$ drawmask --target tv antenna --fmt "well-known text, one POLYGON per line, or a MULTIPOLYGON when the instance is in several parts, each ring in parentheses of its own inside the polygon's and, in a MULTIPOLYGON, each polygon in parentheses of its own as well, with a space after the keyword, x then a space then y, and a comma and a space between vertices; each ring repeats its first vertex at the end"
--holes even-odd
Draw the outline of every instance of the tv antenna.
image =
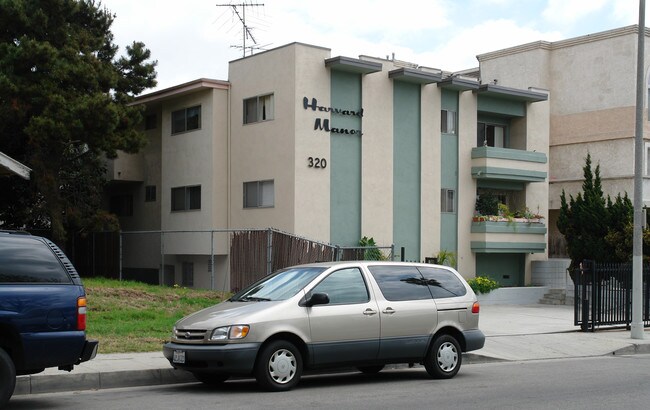
POLYGON ((257 48, 257 42, 254 37, 249 27, 246 23, 246 7, 255 7, 264 6, 264 3, 239 3, 237 4, 217 4, 216 7, 231 7, 234 13, 236 14, 243 26, 243 42, 242 46, 234 46, 232 47, 242 48, 243 52, 243 57, 246 57, 246 53, 247 49, 250 50, 250 54, 253 55, 253 49, 257 48), (246 43, 247 38, 251 39, 254 45, 252 46, 247 46, 246 43), (241 15, 238 9, 241 8, 241 15))

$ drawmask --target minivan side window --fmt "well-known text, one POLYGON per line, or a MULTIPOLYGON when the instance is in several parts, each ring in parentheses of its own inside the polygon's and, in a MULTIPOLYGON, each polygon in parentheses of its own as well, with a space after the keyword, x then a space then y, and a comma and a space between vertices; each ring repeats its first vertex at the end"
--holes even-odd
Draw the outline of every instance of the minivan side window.
POLYGON ((361 272, 358 268, 350 268, 338 270, 333 272, 320 282, 311 292, 314 293, 323 293, 327 294, 330 300, 330 305, 335 304, 349 304, 364 303, 369 301, 369 293, 361 272))
POLYGON ((458 277, 452 272, 448 270, 434 267, 418 267, 420 272, 426 280, 432 295, 435 298, 447 298, 461 296, 465 295, 467 291, 465 287, 458 277))
POLYGON ((379 286, 382 293, 388 301, 397 301, 416 300, 431 299, 432 297, 426 282, 416 267, 412 266, 370 266, 368 267, 379 286))
POLYGON ((70 278, 59 260, 45 243, 27 236, 21 237, 15 235, 11 237, 0 237, 0 283, 72 283, 70 278))

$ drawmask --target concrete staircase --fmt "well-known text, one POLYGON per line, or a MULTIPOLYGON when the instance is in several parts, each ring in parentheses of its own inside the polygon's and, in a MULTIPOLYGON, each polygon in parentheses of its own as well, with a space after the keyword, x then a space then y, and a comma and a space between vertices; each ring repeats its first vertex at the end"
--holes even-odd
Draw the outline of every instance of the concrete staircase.
POLYGON ((567 301, 566 292, 564 289, 550 289, 539 301, 540 304, 553 305, 565 305, 567 301))

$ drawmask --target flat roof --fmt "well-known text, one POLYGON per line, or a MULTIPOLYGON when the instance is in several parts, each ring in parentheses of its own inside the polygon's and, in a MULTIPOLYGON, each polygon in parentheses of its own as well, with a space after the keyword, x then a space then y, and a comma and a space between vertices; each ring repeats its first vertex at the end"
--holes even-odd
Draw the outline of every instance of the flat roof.
POLYGON ((511 100, 530 102, 546 101, 548 98, 548 94, 541 92, 528 90, 524 90, 501 86, 494 84, 484 84, 479 86, 477 92, 482 95, 485 95, 497 98, 505 98, 511 100))
POLYGON ((389 71, 389 78, 392 79, 411 83, 422 84, 427 84, 439 82, 442 78, 442 73, 435 73, 404 67, 389 71))
POLYGON ((226 90, 230 88, 230 83, 226 81, 204 78, 199 79, 188 82, 136 97, 134 102, 131 104, 143 104, 180 96, 197 90, 202 88, 207 89, 222 89, 226 90))
POLYGON ((380 63, 340 56, 331 58, 325 60, 325 66, 334 70, 356 73, 367 74, 377 72, 382 70, 382 64, 380 63))

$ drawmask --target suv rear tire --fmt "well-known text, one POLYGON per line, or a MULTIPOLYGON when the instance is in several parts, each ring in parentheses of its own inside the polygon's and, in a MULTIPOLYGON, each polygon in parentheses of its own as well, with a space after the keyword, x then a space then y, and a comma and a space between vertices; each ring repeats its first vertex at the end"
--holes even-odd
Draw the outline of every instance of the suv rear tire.
POLYGON ((258 383, 264 388, 269 391, 287 391, 294 387, 300 380, 302 373, 302 358, 300 352, 295 345, 287 341, 281 340, 277 340, 272 342, 264 347, 259 354, 255 367, 255 377, 258 383))
POLYGON ((458 342, 452 335, 444 334, 437 337, 434 341, 424 363, 426 370, 431 377, 439 379, 446 379, 453 378, 458 372, 461 366, 462 358, 462 352, 458 342))
POLYGON ((7 403, 14 392, 16 380, 16 373, 14 364, 10 356, 6 353, 4 349, 0 348, 0 408, 3 408, 7 403))

